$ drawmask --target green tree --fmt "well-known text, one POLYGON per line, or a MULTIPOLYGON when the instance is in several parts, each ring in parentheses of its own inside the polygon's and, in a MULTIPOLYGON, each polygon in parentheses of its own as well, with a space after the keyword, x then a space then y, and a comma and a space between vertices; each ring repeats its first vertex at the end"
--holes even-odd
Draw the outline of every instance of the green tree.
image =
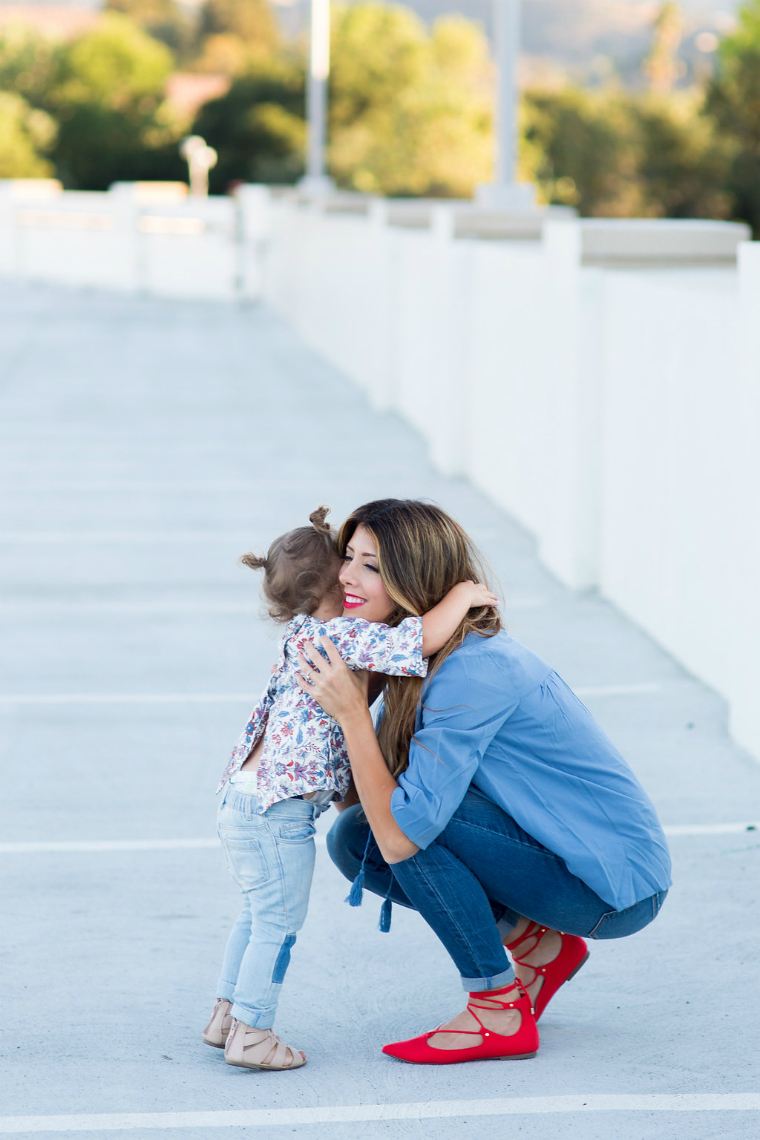
POLYGON ((56 125, 53 119, 43 111, 31 107, 20 95, 0 90, 0 178, 35 178, 52 176, 54 167, 47 157, 56 136, 56 125))
POLYGON ((634 183, 636 159, 629 137, 629 122, 618 100, 579 88, 569 86, 558 91, 532 90, 526 93, 523 102, 521 173, 538 184, 545 199, 552 203, 576 206, 581 214, 586 216, 635 210, 637 203, 634 183))
POLYGON ((104 189, 117 180, 183 177, 185 171, 177 152, 177 128, 168 115, 163 99, 163 87, 174 63, 170 51, 121 14, 108 13, 93 30, 60 49, 55 80, 48 95, 48 105, 61 124, 54 157, 66 184, 80 188, 104 189))
POLYGON ((653 41, 651 51, 643 65, 644 74, 652 90, 661 94, 670 92, 685 70, 685 66, 678 58, 678 52, 681 42, 683 30, 683 19, 679 4, 671 0, 664 0, 653 23, 653 41))
POLYGON ((352 189, 389 195, 467 196, 476 183, 489 179, 491 168, 491 126, 492 74, 485 37, 475 24, 457 16, 439 19, 429 33, 416 15, 403 7, 363 3, 337 9, 333 20, 329 131, 329 167, 339 184, 352 189))
POLYGON ((752 225, 756 235, 760 235, 760 0, 748 0, 740 10, 737 31, 723 40, 720 46, 717 73, 708 86, 705 106, 707 112, 715 121, 731 149, 731 159, 726 188, 733 195, 735 216, 744 219, 752 225))
POLYGON ((268 0, 206 0, 200 12, 199 25, 199 34, 201 38, 220 35, 233 35, 248 45, 260 47, 269 52, 276 48, 278 41, 277 26, 268 0))
POLYGON ((576 206, 584 216, 657 217, 727 217, 730 212, 730 196, 725 192, 728 152, 709 121, 699 115, 699 100, 691 93, 672 93, 668 96, 618 90, 590 91, 569 86, 557 92, 529 91, 524 102, 523 173, 536 180, 546 201, 576 206))
POLYGON ((193 23, 185 12, 175 0, 106 0, 105 9, 128 16, 140 27, 155 39, 163 43, 181 59, 186 56, 191 46, 194 32, 193 23))
POLYGON ((192 129, 218 151, 218 164, 210 173, 211 192, 223 192, 231 181, 240 180, 278 184, 294 182, 303 172, 305 139, 304 104, 304 68, 296 62, 281 60, 235 80, 225 96, 207 103, 201 108, 192 129))
POLYGON ((10 91, 20 95, 33 105, 39 107, 44 106, 55 75, 57 54, 54 43, 23 25, 10 25, 0 33, 0 90, 10 91))

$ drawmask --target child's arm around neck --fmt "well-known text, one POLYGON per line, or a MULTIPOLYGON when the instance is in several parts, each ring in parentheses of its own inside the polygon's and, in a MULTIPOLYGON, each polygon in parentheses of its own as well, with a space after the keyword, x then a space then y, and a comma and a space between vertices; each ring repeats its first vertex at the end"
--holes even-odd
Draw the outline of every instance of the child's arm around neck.
POLYGON ((421 617, 423 634, 422 657, 428 657, 439 651, 451 638, 470 609, 485 606, 497 606, 500 599, 483 584, 468 581, 459 583, 450 590, 441 601, 421 617))

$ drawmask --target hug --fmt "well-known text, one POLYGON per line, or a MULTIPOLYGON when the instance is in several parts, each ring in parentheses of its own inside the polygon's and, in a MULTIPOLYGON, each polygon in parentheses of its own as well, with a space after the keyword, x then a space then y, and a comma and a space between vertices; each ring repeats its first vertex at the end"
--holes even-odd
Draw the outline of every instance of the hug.
POLYGON ((338 813, 327 840, 330 857, 353 885, 349 898, 355 904, 365 889, 383 898, 381 928, 388 929, 392 903, 418 911, 446 948, 469 996, 464 1010, 444 1024, 409 1040, 384 1045, 383 1052, 406 1062, 433 1064, 534 1057, 539 1047, 538 1020, 561 986, 576 974, 588 957, 587 940, 627 937, 655 919, 671 884, 669 851, 654 807, 626 762, 573 692, 550 666, 504 631, 481 558, 463 529, 441 508, 421 501, 386 499, 360 506, 335 534, 320 507, 310 523, 276 539, 265 558, 244 555, 245 564, 264 571, 264 592, 272 619, 286 624, 277 663, 230 760, 221 784, 218 829, 230 873, 242 892, 243 908, 228 941, 204 1042, 225 1050, 225 1061, 237 1067, 285 1070, 301 1067, 307 1058, 272 1032, 277 1003, 296 937, 305 920, 315 859, 314 821, 333 805, 338 813))

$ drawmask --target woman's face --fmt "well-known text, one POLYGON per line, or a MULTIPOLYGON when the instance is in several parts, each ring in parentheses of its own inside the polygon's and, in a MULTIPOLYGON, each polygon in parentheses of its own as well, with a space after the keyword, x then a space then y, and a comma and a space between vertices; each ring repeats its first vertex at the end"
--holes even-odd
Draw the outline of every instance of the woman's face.
POLYGON ((384 622, 391 613, 394 607, 385 590, 378 568, 377 551, 374 541, 362 526, 358 526, 348 544, 339 578, 344 593, 343 616, 357 617, 374 622, 384 622))

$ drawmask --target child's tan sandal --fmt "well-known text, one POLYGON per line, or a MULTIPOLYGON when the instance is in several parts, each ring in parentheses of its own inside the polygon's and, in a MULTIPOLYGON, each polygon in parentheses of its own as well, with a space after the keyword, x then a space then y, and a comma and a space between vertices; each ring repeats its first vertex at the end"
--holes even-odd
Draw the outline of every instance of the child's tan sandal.
POLYGON ((302 1067, 307 1062, 304 1053, 281 1042, 271 1029, 252 1028, 233 1018, 225 1049, 225 1060, 230 1065, 243 1068, 285 1071, 302 1067))
POLYGON ((232 1007, 231 1003, 224 999, 217 999, 209 1022, 203 1032, 202 1038, 205 1043, 216 1048, 224 1048, 232 1023, 231 1011, 232 1007))

